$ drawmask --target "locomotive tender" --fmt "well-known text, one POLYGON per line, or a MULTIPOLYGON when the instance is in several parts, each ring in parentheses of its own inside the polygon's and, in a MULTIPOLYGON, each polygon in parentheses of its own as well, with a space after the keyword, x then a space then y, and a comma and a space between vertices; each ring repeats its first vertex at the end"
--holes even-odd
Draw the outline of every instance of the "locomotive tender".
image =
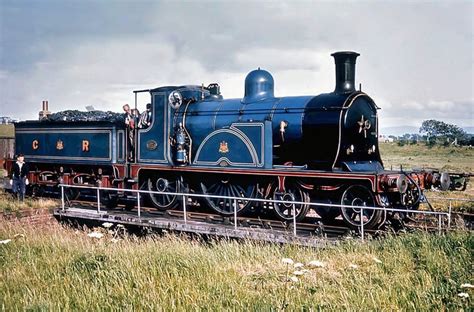
MULTIPOLYGON (((150 190, 160 192, 191 192, 213 195, 286 200, 306 203, 310 202, 359 206, 373 206, 417 209, 424 188, 446 186, 449 182, 449 176, 422 172, 385 171, 378 149, 378 121, 376 104, 366 93, 356 90, 354 84, 356 59, 360 54, 353 52, 338 52, 333 54, 336 67, 336 86, 333 92, 312 96, 274 97, 274 79, 270 73, 260 68, 249 73, 245 80, 245 93, 242 99, 223 99, 218 84, 212 84, 205 88, 197 85, 159 87, 155 89, 134 91, 136 99, 138 93, 147 92, 151 97, 153 119, 150 128, 135 130, 134 162, 126 158, 131 148, 127 141, 128 131, 123 123, 99 121, 77 122, 29 121, 16 123, 16 151, 25 154, 32 170, 29 175, 32 189, 37 190, 44 186, 61 183, 79 185, 90 184, 112 187, 150 190)), ((291 220, 295 210, 297 220, 303 220, 310 207, 306 204, 262 204, 243 199, 238 201, 238 211, 250 210, 273 210, 280 219, 291 220)), ((346 223, 354 227, 361 224, 359 209, 317 206, 316 211, 326 221, 341 215, 346 223)), ((224 215, 233 215, 233 200, 207 197, 200 204, 224 215)), ((179 197, 155 193, 148 198, 156 208, 164 210, 179 206, 179 197)), ((368 227, 376 227, 382 224, 389 215, 386 211, 365 209, 362 222, 368 227)), ((107 204, 112 207, 123 194, 109 191, 106 195, 107 204)))

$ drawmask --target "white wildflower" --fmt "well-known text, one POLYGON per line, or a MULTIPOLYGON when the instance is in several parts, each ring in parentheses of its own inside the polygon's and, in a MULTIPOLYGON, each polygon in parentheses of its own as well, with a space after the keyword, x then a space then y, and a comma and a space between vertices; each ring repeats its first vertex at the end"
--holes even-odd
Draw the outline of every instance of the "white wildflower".
POLYGON ((113 226, 113 224, 109 222, 106 222, 101 225, 105 228, 109 228, 113 226))
POLYGON ((473 285, 469 283, 465 283, 460 286, 462 288, 474 288, 474 285, 473 285))
POLYGON ((288 278, 290 279, 289 280, 293 282, 298 282, 298 278, 296 276, 292 276, 288 278))
POLYGON ((292 265, 294 262, 292 259, 288 258, 283 258, 282 261, 285 265, 286 264, 292 265))
POLYGON ((351 263, 349 266, 350 269, 357 269, 360 267, 358 265, 354 264, 351 263))
POLYGON ((0 241, 0 244, 7 244, 11 242, 11 239, 8 239, 0 241))
POLYGON ((303 265, 305 264, 298 262, 294 264, 295 269, 296 268, 301 268, 305 266, 303 265))
POLYGON ((382 264, 382 261, 379 259, 375 257, 372 258, 372 259, 375 263, 382 264))
POLYGON ((112 243, 116 243, 120 241, 120 239, 112 238, 111 241, 112 243))
POLYGON ((87 235, 92 238, 95 238, 99 239, 103 237, 103 234, 98 232, 92 232, 88 234, 87 235))
POLYGON ((469 298, 469 294, 462 292, 463 293, 459 293, 458 296, 462 298, 469 298))
POLYGON ((304 274, 304 272, 299 270, 297 270, 293 272, 293 275, 298 276, 300 276, 304 274))
POLYGON ((317 268, 321 268, 326 266, 327 265, 323 262, 316 260, 312 260, 314 261, 310 261, 308 264, 309 267, 317 268))

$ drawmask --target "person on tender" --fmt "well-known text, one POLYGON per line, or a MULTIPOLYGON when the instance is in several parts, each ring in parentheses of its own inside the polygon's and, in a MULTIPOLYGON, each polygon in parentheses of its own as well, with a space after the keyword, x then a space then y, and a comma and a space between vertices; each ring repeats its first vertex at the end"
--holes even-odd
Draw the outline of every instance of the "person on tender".
POLYGON ((27 165, 24 160, 24 155, 20 153, 17 156, 17 161, 13 164, 10 183, 12 186, 12 190, 19 200, 22 201, 24 200, 26 189, 26 187, 29 183, 27 177, 29 170, 27 165))
POLYGON ((124 119, 126 127, 127 132, 128 144, 128 157, 129 161, 133 161, 134 159, 135 143, 134 133, 135 125, 134 117, 131 110, 129 105, 125 104, 124 106, 123 104, 124 115, 124 119))

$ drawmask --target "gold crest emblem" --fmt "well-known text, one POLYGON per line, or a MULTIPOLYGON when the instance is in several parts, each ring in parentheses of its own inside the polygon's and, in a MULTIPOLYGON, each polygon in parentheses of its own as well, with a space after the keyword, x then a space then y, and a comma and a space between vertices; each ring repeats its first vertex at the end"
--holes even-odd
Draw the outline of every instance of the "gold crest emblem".
POLYGON ((64 147, 63 141, 59 139, 56 144, 56 149, 58 150, 62 150, 64 147))
POLYGON ((146 146, 148 150, 155 150, 158 146, 157 142, 154 140, 149 140, 148 142, 147 140, 146 146))
POLYGON ((229 152, 228 143, 225 141, 221 141, 223 142, 220 142, 219 152, 222 153, 227 153, 229 152))
POLYGON ((359 133, 364 133, 364 137, 367 138, 367 129, 368 131, 371 127, 371 125, 370 120, 364 120, 364 116, 362 114, 361 120, 357 122, 359 126, 359 133))

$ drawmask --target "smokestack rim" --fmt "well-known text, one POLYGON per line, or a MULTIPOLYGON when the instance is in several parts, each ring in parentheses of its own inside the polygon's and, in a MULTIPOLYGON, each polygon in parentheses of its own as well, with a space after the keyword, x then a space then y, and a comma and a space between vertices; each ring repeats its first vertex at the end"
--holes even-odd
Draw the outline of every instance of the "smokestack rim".
POLYGON ((357 57, 360 56, 360 53, 353 51, 338 51, 333 53, 332 52, 331 56, 335 57, 335 58, 339 56, 353 56, 357 57))

